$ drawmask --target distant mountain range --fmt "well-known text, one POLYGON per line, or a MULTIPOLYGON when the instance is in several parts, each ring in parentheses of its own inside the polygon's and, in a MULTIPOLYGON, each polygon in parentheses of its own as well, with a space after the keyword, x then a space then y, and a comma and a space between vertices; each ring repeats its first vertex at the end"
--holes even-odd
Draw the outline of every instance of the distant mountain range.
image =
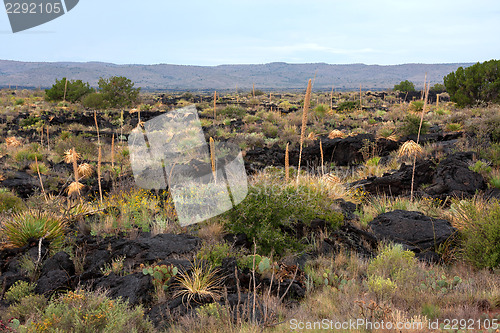
POLYGON ((402 80, 410 80, 418 87, 423 85, 425 73, 432 84, 442 82, 444 76, 460 67, 468 67, 473 63, 425 64, 410 64, 382 66, 358 64, 336 65, 323 63, 293 64, 279 62, 264 64, 204 66, 196 66, 161 64, 153 65, 118 65, 110 63, 94 62, 24 62, 5 60, 0 60, 0 87, 12 86, 48 88, 59 78, 80 79, 96 87, 100 77, 125 76, 133 81, 136 87, 141 87, 145 90, 189 90, 194 91, 250 89, 254 83, 256 89, 273 90, 305 89, 308 79, 315 77, 314 90, 330 90, 333 86, 338 90, 349 90, 358 89, 361 83, 363 90, 382 90, 391 88, 402 80))

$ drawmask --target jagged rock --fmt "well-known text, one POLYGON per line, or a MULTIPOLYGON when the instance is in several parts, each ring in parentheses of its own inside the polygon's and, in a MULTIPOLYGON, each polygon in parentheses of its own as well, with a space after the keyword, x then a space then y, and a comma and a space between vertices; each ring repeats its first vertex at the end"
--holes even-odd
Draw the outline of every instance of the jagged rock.
POLYGON ((95 289, 104 288, 109 290, 109 296, 113 298, 121 297, 128 301, 131 305, 146 304, 151 301, 151 293, 154 289, 151 280, 151 276, 145 275, 141 272, 123 276, 118 276, 112 273, 109 276, 105 276, 95 281, 92 287, 95 289))
POLYGON ((369 223, 371 229, 378 240, 386 240, 405 245, 405 247, 416 252, 423 252, 429 250, 436 250, 438 246, 450 238, 455 234, 456 230, 448 221, 429 217, 419 212, 413 211, 396 210, 390 212, 378 215, 374 220, 369 223))
POLYGON ((62 270, 66 272, 71 276, 75 274, 75 267, 70 257, 67 253, 63 252, 58 252, 53 256, 45 261, 42 267, 41 272, 41 276, 47 275, 51 271, 62 270))
POLYGON ((432 184, 424 191, 430 195, 439 197, 454 196, 473 196, 478 190, 483 191, 487 189, 487 185, 482 175, 479 174, 470 170, 469 167, 474 157, 474 153, 470 152, 460 152, 449 156, 440 162, 436 169, 432 184))

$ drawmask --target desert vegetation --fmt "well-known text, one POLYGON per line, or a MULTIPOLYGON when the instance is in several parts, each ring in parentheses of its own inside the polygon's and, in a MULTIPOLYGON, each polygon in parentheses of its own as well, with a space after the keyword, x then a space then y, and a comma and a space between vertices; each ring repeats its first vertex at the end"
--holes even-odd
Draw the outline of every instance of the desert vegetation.
POLYGON ((312 85, 303 93, 250 91, 200 93, 142 93, 126 78, 101 79, 97 92, 81 81, 58 80, 50 90, 0 90, 0 332, 281 332, 329 329, 356 332, 431 332, 499 331, 500 309, 500 107, 490 90, 464 105, 451 86, 452 74, 444 82, 449 95, 443 92, 443 85, 418 91, 407 81, 388 92, 355 92, 315 91, 312 85), (188 105, 196 106, 207 144, 230 141, 242 149, 248 180, 248 196, 233 209, 201 223, 181 227, 169 189, 147 190, 135 186, 127 140, 131 131, 150 119, 188 105), (347 329, 334 325, 352 320, 391 324, 391 328, 352 327, 347 329), (398 323, 414 325, 397 329, 398 323))

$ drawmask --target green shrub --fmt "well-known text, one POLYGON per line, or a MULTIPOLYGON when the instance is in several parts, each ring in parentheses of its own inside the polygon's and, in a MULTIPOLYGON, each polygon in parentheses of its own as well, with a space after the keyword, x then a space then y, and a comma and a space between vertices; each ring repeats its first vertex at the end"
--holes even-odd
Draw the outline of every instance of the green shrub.
POLYGON ((26 324, 20 327, 20 331, 37 332, 41 331, 62 332, 153 332, 154 328, 150 322, 144 318, 144 312, 141 306, 134 308, 130 308, 127 303, 121 300, 112 300, 106 297, 104 293, 100 292, 90 292, 78 290, 60 296, 50 302, 46 308, 30 318, 26 324))
POLYGON ((417 265, 418 261, 415 257, 415 255, 412 251, 404 250, 401 244, 392 244, 382 247, 377 256, 373 259, 370 262, 367 269, 367 274, 372 275, 379 276, 383 278, 388 278, 397 283, 403 283, 412 279, 415 274, 415 269, 417 265))
POLYGON ((93 90, 88 83, 84 83, 80 80, 66 80, 66 78, 62 78, 60 81, 56 79, 56 83, 49 89, 45 90, 46 94, 46 100, 51 101, 56 101, 63 100, 65 91, 66 89, 66 94, 65 98, 67 101, 74 102, 78 101, 84 96, 92 92, 93 90))
POLYGON ((469 166, 469 169, 474 172, 481 174, 484 176, 490 173, 491 173, 492 169, 490 165, 480 160, 479 160, 473 165, 469 166))
POLYGON ((224 258, 235 256, 237 255, 236 251, 232 248, 230 244, 223 242, 222 243, 208 244, 204 244, 201 248, 196 255, 197 259, 204 260, 208 261, 212 266, 216 267, 221 265, 224 258))
POLYGON ((293 229, 295 223, 299 220, 307 225, 314 219, 321 218, 327 221, 333 229, 343 221, 342 214, 331 209, 331 200, 325 193, 303 184, 291 185, 277 179, 261 179, 249 188, 249 192, 245 200, 234 209, 225 213, 226 221, 226 228, 233 233, 245 233, 250 240, 255 239, 259 252, 268 256, 272 251, 279 256, 290 251, 294 252, 304 250, 305 244, 295 237, 293 229))
POLYGON ((16 107, 18 105, 23 105, 25 102, 25 100, 23 99, 17 99, 15 102, 16 107))
POLYGON ((337 111, 342 112, 348 112, 359 108, 360 106, 359 101, 344 101, 339 104, 337 108, 337 111))
POLYGON ((18 197, 13 193, 7 190, 0 189, 0 213, 8 211, 13 212, 17 212, 23 209, 24 205, 22 199, 18 197))
POLYGON ((389 278, 385 279, 377 275, 370 275, 368 278, 368 284, 369 290, 375 293, 377 297, 382 299, 386 299, 393 295, 397 288, 396 283, 389 278))
POLYGON ((47 301, 44 296, 40 295, 35 295, 29 294, 29 295, 22 297, 19 301, 14 304, 10 305, 5 314, 5 318, 16 318, 22 322, 25 322, 28 318, 37 313, 44 310, 47 305, 47 301))
POLYGON ((318 104, 314 109, 314 114, 315 112, 316 116, 323 117, 326 115, 329 110, 327 106, 323 104, 318 104))
POLYGON ((489 180, 489 181, 492 187, 499 189, 500 189, 500 176, 495 176, 493 177, 489 180))
POLYGON ((231 118, 236 118, 240 119, 244 117, 247 111, 243 108, 238 106, 228 106, 223 109, 217 111, 218 115, 231 118))
POLYGON ((105 109, 107 106, 107 102, 105 99, 103 94, 95 92, 94 92, 85 96, 82 100, 82 105, 87 108, 94 109, 105 109))
POLYGON ((125 77, 119 76, 120 77, 114 76, 107 79, 101 77, 98 83, 100 92, 102 93, 104 98, 110 106, 114 108, 130 106, 138 102, 139 100, 139 96, 140 88, 134 88, 134 83, 129 79, 125 77))
POLYGON ((462 228, 461 233, 463 240, 464 257, 477 268, 495 268, 500 266, 500 201, 492 200, 486 208, 481 208, 471 203, 467 199, 459 202, 454 203, 453 209, 463 211, 465 215, 462 221, 462 228))
POLYGON ((278 136, 278 127, 270 123, 265 122, 262 128, 262 130, 263 132, 266 137, 275 138, 278 136))
POLYGON ((405 92, 411 92, 415 91, 415 87, 413 83, 407 80, 403 81, 399 82, 401 83, 395 85, 393 89, 396 91, 405 92))
POLYGON ((27 244, 31 241, 43 238, 51 241, 51 246, 55 248, 59 247, 62 243, 64 239, 64 234, 65 224, 61 218, 49 212, 40 210, 28 210, 14 214, 11 218, 4 222, 1 231, 2 235, 6 237, 9 242, 15 246, 21 247, 27 244))
MULTIPOLYGON (((404 120, 402 125, 399 130, 402 136, 403 135, 414 135, 418 134, 419 129, 420 125, 421 117, 416 115, 407 115, 404 120)), ((428 122, 424 120, 422 123, 420 134, 425 134, 428 132, 429 128, 430 127, 428 122)))
POLYGON ((20 301, 23 298, 32 295, 34 291, 35 285, 31 283, 29 283, 25 281, 18 281, 13 284, 5 294, 4 296, 5 300, 11 303, 15 303, 20 301))
POLYGON ((500 94, 498 88, 500 84, 500 60, 491 60, 481 63, 477 63, 467 68, 459 67, 456 71, 451 73, 444 77, 444 83, 452 101, 460 107, 486 102, 487 103, 491 102, 496 103, 500 102, 500 94))
POLYGON ((415 112, 421 112, 423 109, 424 105, 424 101, 418 100, 416 101, 412 101, 410 104, 411 109, 415 112))
POLYGON ((449 132, 460 131, 462 130, 462 125, 459 123, 447 123, 445 127, 445 130, 449 132))

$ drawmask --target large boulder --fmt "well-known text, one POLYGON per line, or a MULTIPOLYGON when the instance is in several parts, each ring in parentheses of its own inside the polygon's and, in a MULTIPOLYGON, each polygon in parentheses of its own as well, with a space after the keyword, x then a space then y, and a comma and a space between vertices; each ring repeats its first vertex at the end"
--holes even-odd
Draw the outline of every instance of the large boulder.
POLYGON ((485 191, 487 188, 487 184, 482 175, 472 171, 469 169, 469 165, 472 164, 474 157, 474 153, 470 152, 460 152, 449 156, 440 162, 437 167, 434 175, 433 182, 425 191, 428 194, 437 197, 455 196, 468 197, 473 196, 478 190, 485 191))
POLYGON ((105 276, 95 281, 93 285, 94 290, 100 288, 109 290, 109 296, 113 298, 121 297, 126 300, 132 305, 146 304, 150 302, 152 298, 152 293, 154 289, 152 282, 151 276, 145 275, 141 272, 136 273, 124 276, 118 276, 112 273, 108 276, 105 276))
POLYGON ((378 215, 374 220, 369 223, 371 230, 378 240, 386 240, 402 244, 408 249, 418 252, 433 251, 441 244, 452 237, 456 233, 456 228, 452 227, 449 221, 429 217, 419 212, 413 211, 397 210, 378 215))

